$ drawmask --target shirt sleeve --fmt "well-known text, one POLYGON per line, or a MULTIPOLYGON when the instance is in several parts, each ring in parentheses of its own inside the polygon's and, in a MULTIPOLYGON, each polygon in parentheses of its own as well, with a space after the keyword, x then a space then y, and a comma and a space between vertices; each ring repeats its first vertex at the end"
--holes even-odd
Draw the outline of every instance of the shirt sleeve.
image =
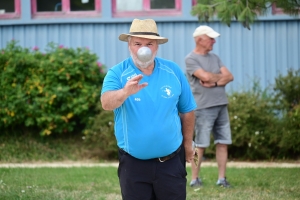
POLYGON ((193 75, 197 69, 202 68, 199 62, 198 62, 194 59, 193 59, 191 55, 190 55, 186 57, 185 60, 186 68, 186 72, 189 76, 193 76, 193 75))
POLYGON ((101 95, 106 92, 109 91, 118 90, 122 88, 121 79, 120 81, 120 76, 118 76, 116 72, 111 68, 107 73, 104 79, 102 88, 101 93, 101 95))

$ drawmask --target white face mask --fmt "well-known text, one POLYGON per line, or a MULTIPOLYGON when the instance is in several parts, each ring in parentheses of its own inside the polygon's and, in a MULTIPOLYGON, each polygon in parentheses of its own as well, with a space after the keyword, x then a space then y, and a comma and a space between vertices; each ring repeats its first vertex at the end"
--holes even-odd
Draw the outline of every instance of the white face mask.
POLYGON ((151 49, 147 47, 141 47, 138 51, 136 57, 132 52, 130 48, 129 49, 130 53, 132 58, 137 65, 142 68, 146 68, 150 66, 154 61, 155 55, 156 57, 156 52, 152 53, 151 49))

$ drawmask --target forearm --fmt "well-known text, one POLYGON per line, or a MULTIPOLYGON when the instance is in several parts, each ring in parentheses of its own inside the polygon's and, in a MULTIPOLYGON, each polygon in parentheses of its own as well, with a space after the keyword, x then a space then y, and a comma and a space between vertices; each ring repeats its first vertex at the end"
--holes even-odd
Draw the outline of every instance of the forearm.
POLYGON ((143 83, 139 84, 139 82, 142 78, 143 77, 141 74, 134 77, 127 81, 126 85, 121 89, 112 91, 108 91, 102 94, 101 97, 102 108, 105 110, 113 110, 121 106, 124 102, 129 96, 138 92, 142 89, 148 85, 148 83, 143 83))
POLYGON ((206 72, 206 76, 201 79, 204 83, 205 82, 213 83, 218 82, 221 78, 222 80, 222 74, 215 74, 210 72, 206 72))
POLYGON ((124 89, 119 89, 121 90, 109 91, 108 91, 101 95, 100 101, 101 99, 102 108, 105 110, 114 110, 116 108, 120 107, 124 102, 127 98, 129 96, 125 93, 124 89))
POLYGON ((232 74, 228 74, 224 75, 220 78, 222 79, 220 79, 216 82, 218 86, 224 86, 230 82, 233 81, 233 77, 232 74))
POLYGON ((194 132, 195 118, 194 111, 191 112, 183 114, 180 115, 181 119, 182 127, 183 139, 183 143, 185 147, 185 149, 193 147, 192 146, 193 136, 194 132))
POLYGON ((201 84, 205 87, 215 87, 217 82, 217 86, 224 86, 228 83, 232 81, 233 81, 233 76, 228 69, 224 66, 220 68, 220 73, 216 74, 214 74, 210 72, 204 72, 204 76, 200 77, 201 82, 199 83, 201 84))
POLYGON ((208 83, 214 83, 220 80, 222 76, 222 74, 220 73, 215 73, 204 71, 203 69, 199 69, 193 73, 193 75, 203 82, 208 83))

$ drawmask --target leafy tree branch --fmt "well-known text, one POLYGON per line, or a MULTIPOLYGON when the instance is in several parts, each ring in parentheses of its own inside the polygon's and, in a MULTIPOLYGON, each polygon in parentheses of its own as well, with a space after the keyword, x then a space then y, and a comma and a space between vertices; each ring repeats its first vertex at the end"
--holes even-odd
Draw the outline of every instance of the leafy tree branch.
POLYGON ((274 4, 278 7, 282 9, 284 13, 289 14, 287 15, 295 16, 299 15, 300 11, 300 0, 198 0, 196 5, 192 9, 191 13, 193 16, 197 16, 199 21, 205 22, 209 22, 210 18, 217 17, 223 23, 230 27, 231 21, 236 20, 240 22, 244 27, 250 29, 250 24, 253 24, 256 19, 258 15, 265 15, 268 9, 274 4))

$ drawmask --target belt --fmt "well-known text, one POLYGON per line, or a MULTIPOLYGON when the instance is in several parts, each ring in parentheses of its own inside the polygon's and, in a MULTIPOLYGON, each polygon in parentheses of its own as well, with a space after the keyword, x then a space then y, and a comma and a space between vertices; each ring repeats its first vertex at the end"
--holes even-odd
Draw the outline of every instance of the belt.
POLYGON ((172 158, 180 152, 181 148, 180 146, 176 151, 171 154, 164 157, 157 158, 159 162, 164 162, 172 158))
MULTIPOLYGON (((181 148, 181 145, 177 150, 169 155, 163 157, 157 158, 152 159, 155 160, 156 160, 160 162, 164 162, 171 159, 172 158, 180 152, 181 148)), ((120 148, 119 147, 119 151, 123 153, 121 154, 125 154, 131 156, 131 155, 127 153, 127 152, 120 148)))

